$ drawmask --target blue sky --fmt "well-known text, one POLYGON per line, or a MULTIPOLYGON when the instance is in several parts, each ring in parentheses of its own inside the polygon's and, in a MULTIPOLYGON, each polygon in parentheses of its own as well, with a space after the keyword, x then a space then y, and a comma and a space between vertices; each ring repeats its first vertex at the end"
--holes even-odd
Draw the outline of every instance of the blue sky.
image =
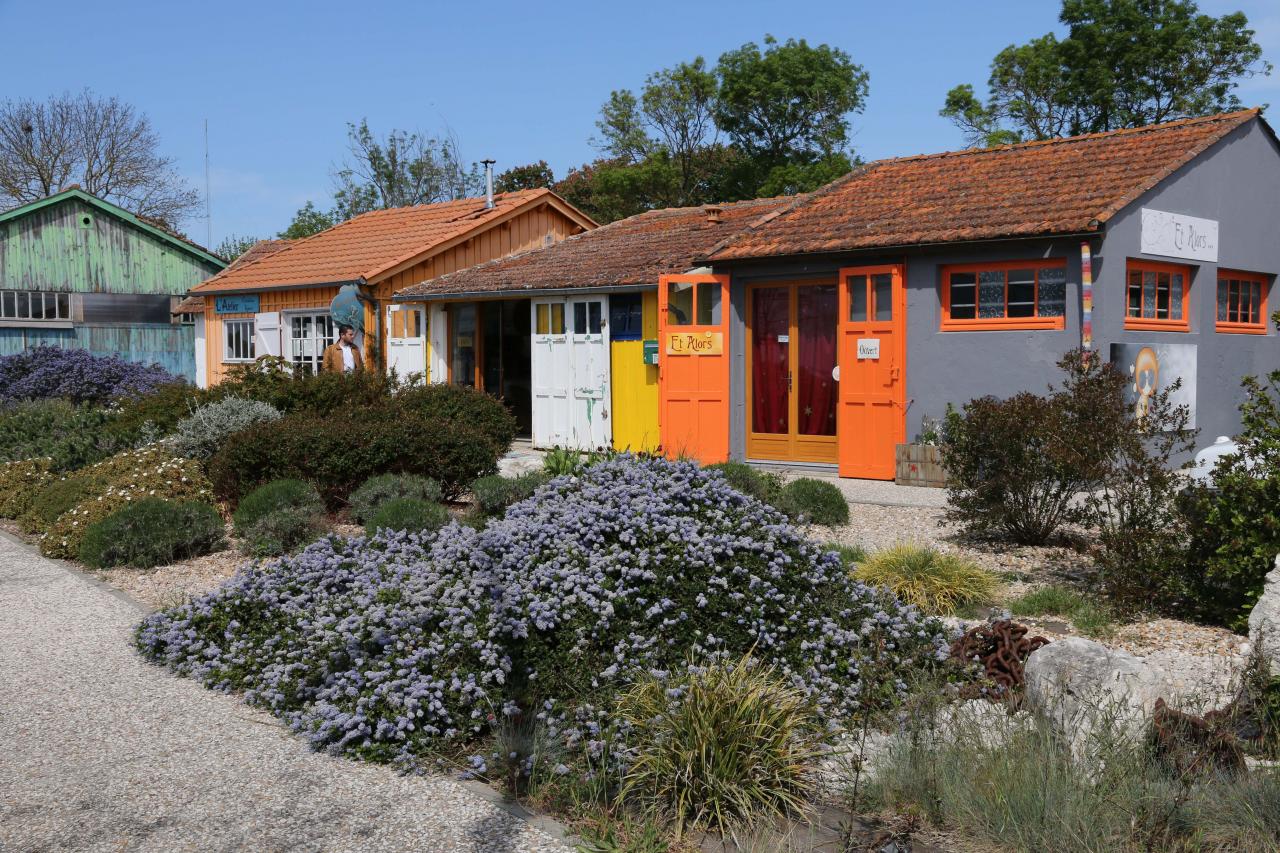
MULTIPOLYGON (((703 54, 711 63, 723 52, 769 33, 842 47, 871 73, 866 111, 852 118, 854 148, 867 159, 962 147, 960 134, 937 113, 947 89, 960 82, 984 85, 990 60, 999 49, 1057 28, 1057 1, 989 2, 774 2, 514 3, 354 2, 40 3, 0 0, 0 25, 9 72, 0 86, 0 97, 38 97, 86 87, 128 100, 151 116, 164 150, 196 187, 204 188, 203 126, 209 120, 213 246, 228 234, 271 236, 309 199, 328 207, 332 193, 331 171, 345 153, 345 123, 367 117, 375 132, 396 127, 434 133, 451 128, 469 161, 492 156, 500 169, 546 158, 558 176, 596 155, 589 142, 600 105, 614 88, 638 88, 648 72, 703 54)), ((1272 0, 1200 0, 1205 12, 1246 11, 1269 61, 1280 67, 1280 4, 1272 0)), ((1242 86, 1244 103, 1280 105, 1280 72, 1242 86)), ((193 219, 184 224, 192 239, 206 240, 206 222, 193 219)))

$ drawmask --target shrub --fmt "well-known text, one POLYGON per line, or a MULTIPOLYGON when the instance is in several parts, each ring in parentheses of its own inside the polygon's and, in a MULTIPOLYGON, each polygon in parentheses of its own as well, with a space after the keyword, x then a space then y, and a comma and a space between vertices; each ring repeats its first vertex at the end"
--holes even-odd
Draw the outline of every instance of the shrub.
POLYGON ((531 497, 537 489, 551 479, 550 475, 542 472, 529 472, 513 478, 493 475, 477 479, 472 485, 471 489, 476 506, 486 515, 493 516, 501 514, 507 507, 531 497))
POLYGON ((307 413, 338 418, 353 417, 366 408, 386 406, 390 401, 391 389, 389 378, 380 371, 372 370, 355 373, 309 373, 298 371, 287 360, 267 357, 250 364, 240 365, 229 371, 227 378, 213 390, 219 397, 232 396, 268 403, 284 414, 307 413))
POLYGON ((998 578, 972 561, 956 555, 921 546, 903 543, 874 553, 856 567, 856 576, 866 583, 889 588, 898 598, 921 608, 924 612, 935 615, 952 614, 959 605, 987 602, 999 586, 998 578))
POLYGON ((52 470, 52 460, 47 458, 36 458, 4 463, 0 463, 0 518, 18 518, 26 512, 37 494, 57 477, 52 470))
POLYGON ((147 393, 119 400, 117 410, 112 413, 103 430, 104 442, 114 452, 148 444, 173 433, 179 421, 189 416, 194 409, 209 398, 211 392, 180 382, 170 382, 155 387, 147 393))
POLYGON ((149 568, 211 553, 222 546, 224 534, 223 521, 215 508, 208 504, 188 502, 179 503, 149 498, 131 504, 88 527, 80 544, 79 557, 81 562, 96 568, 107 568, 120 565, 149 568))
POLYGON ((899 696, 906 671, 932 668, 948 656, 943 626, 850 578, 838 557, 807 542, 778 512, 738 493, 694 464, 618 455, 573 478, 558 478, 480 531, 453 523, 432 534, 383 532, 372 538, 326 538, 292 558, 245 570, 209 596, 149 617, 139 628, 137 643, 144 654, 219 689, 244 690, 246 699, 285 718, 319 748, 409 762, 448 743, 461 744, 488 731, 493 715, 524 714, 545 724, 548 738, 569 750, 599 757, 616 695, 644 675, 677 671, 687 659, 735 658, 751 652, 814 705, 823 720, 842 720, 861 708, 883 707, 899 696))
POLYGON ((410 473, 436 479, 446 500, 458 497, 477 477, 495 472, 499 453, 486 436, 465 425, 444 422, 386 407, 366 410, 350 417, 289 415, 272 424, 258 424, 230 437, 208 465, 219 498, 233 502, 260 483, 287 477, 314 482, 331 511, 341 507, 353 490, 371 476, 383 473, 410 473))
POLYGON ((247 555, 255 557, 268 557, 286 554, 317 539, 326 532, 323 518, 315 509, 304 506, 283 506, 266 513, 245 526, 240 536, 240 549, 247 555))
POLYGON ((109 456, 110 450, 103 440, 102 430, 109 417, 102 409, 58 399, 47 399, 18 403, 0 410, 0 461, 13 461, 43 457, 49 459, 52 469, 58 471, 74 470, 109 456))
POLYGON ((192 461, 173 457, 170 449, 161 445, 123 452, 76 474, 85 473, 93 486, 80 502, 60 515, 46 530, 40 541, 40 550, 45 556, 68 559, 78 556, 82 539, 88 527, 132 503, 149 498, 165 499, 177 502, 187 501, 206 502, 211 498, 210 485, 198 465, 192 461))
POLYGON ((589 465, 589 455, 576 450, 556 447, 544 453, 543 460, 543 472, 551 477, 562 476, 576 476, 589 465))
POLYGON ((432 503, 439 502, 443 497, 438 483, 425 477, 408 474, 382 474, 368 479, 350 495, 349 501, 351 518, 356 522, 362 524, 367 522, 378 508, 390 500, 401 498, 415 498, 432 503))
POLYGON ((220 400, 196 408, 190 415, 177 423, 174 438, 174 448, 179 455, 196 459, 207 459, 213 455, 228 436, 256 424, 271 422, 280 419, 280 412, 267 403, 235 397, 226 397, 220 400))
POLYGON ((451 519, 447 509, 439 504, 412 497, 393 498, 379 506, 366 523, 366 531, 371 536, 382 530, 413 532, 432 531, 444 526, 451 519))
POLYGON ((144 394, 163 384, 178 381, 175 377, 157 364, 147 365, 126 361, 114 355, 109 357, 94 355, 83 349, 66 349, 42 345, 9 356, 0 356, 0 404, 25 400, 60 398, 79 403, 104 403, 118 397, 144 394))
POLYGON ((966 403, 962 412, 949 411, 946 417, 941 455, 948 474, 949 517, 971 533, 1007 537, 1021 544, 1043 544, 1065 525, 1084 522, 1088 515, 1076 496, 1100 486, 1108 465, 1133 429, 1133 416, 1123 391, 1129 380, 1097 356, 1074 350, 1057 363, 1066 375, 1061 388, 1040 396, 1025 391, 1002 401, 989 396, 966 403))
POLYGON ((518 431, 518 425, 514 416, 502 401, 482 391, 464 386, 436 383, 412 385, 399 391, 395 399, 398 406, 410 413, 476 430, 487 437, 500 454, 507 452, 518 431))
POLYGON ((779 495, 779 507, 796 521, 828 526, 846 525, 849 519, 848 503, 840 489, 830 482, 808 478, 798 478, 786 484, 779 495))
POLYGON ((47 478, 30 497, 18 519, 20 529, 27 534, 43 533, 62 515, 102 488, 102 480, 86 472, 74 472, 57 478, 47 478))
POLYGON ((802 692, 783 683, 774 670, 745 657, 736 661, 691 668, 679 679, 665 680, 644 676, 619 699, 619 720, 629 728, 633 757, 626 774, 622 797, 637 794, 675 821, 678 835, 685 828, 709 827, 722 831, 737 823, 784 816, 804 809, 816 790, 814 767, 822 752, 823 732, 811 705, 802 692))
POLYGON ((781 477, 777 473, 761 471, 743 462, 729 461, 706 466, 711 470, 718 471, 732 487, 741 492, 771 505, 778 506, 783 486, 781 477))
POLYGON ((247 494, 237 507, 233 515, 233 523, 237 536, 244 536, 253 525, 265 516, 283 509, 296 509, 306 514, 315 515, 324 511, 323 503, 316 488, 310 483, 295 479, 281 479, 264 484, 247 494))

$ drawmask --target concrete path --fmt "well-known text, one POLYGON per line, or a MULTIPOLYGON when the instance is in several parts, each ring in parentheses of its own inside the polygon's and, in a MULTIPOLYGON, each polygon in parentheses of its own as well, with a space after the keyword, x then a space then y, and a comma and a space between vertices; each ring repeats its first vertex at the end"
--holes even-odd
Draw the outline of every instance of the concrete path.
POLYGON ((317 754, 268 715, 145 662, 131 650, 131 628, 143 614, 137 604, 0 534, 0 851, 92 850, 97 851, 564 851, 567 846, 466 786, 443 777, 400 777, 391 769, 317 754))

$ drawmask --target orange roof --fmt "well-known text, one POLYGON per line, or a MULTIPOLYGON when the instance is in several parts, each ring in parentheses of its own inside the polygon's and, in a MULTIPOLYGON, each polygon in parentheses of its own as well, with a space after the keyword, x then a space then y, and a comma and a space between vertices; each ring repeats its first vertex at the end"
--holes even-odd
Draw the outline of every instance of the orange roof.
POLYGON ((310 237, 283 242, 225 270, 194 288, 192 294, 250 291, 362 281, 375 282, 525 210, 548 203, 586 228, 596 227, 594 222, 547 189, 537 189, 494 195, 495 207, 487 209, 483 197, 367 212, 310 237))
POLYGON ((831 252, 871 248, 1096 231, 1109 218, 1234 129, 1259 115, 1253 109, 1138 128, 991 148, 897 158, 868 163, 721 244, 707 256, 711 261, 831 252))
POLYGON ((432 295, 521 290, 545 290, 636 285, 657 285, 658 275, 684 272, 696 265, 695 259, 710 250, 717 242, 763 216, 793 201, 792 196, 695 207, 651 210, 562 240, 552 245, 484 263, 402 289, 396 298, 420 297, 432 295), (719 208, 719 221, 712 223, 708 208, 719 208))

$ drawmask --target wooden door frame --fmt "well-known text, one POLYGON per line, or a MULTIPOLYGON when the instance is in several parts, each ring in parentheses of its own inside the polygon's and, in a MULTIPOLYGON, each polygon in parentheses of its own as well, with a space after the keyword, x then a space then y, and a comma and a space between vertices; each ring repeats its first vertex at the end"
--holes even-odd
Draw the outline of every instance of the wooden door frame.
MULTIPOLYGON (((882 273, 896 274, 899 284, 894 297, 893 314, 899 333, 895 335, 894 357, 900 373, 895 386, 896 391, 892 403, 898 410, 898 416, 895 421, 895 443, 904 443, 906 438, 907 378, 907 339, 909 331, 907 311, 907 265, 904 259, 895 263, 842 267, 838 270, 838 334, 837 359, 843 373, 842 355, 845 348, 845 326, 850 323, 847 319, 850 306, 848 280, 851 276, 862 275, 871 276, 882 273)), ((890 457, 887 468, 891 473, 886 479, 893 479, 894 459, 890 457)), ((844 439, 840 432, 841 415, 837 414, 837 441, 844 439)), ((874 307, 869 301, 868 308, 869 313, 874 313, 874 307)), ((869 293, 874 300, 874 288, 869 293)), ((841 397, 839 406, 845 405, 841 397)))
MULTIPOLYGON (((802 436, 797 432, 799 423, 799 399, 796 393, 799 362, 799 322, 798 305, 800 288, 808 286, 835 286, 839 300, 840 278, 815 277, 781 281, 759 281, 746 284, 746 303, 744 307, 745 391, 746 405, 744 427, 746 458, 773 461, 791 461, 834 465, 838 460, 838 434, 830 436, 802 436), (755 433, 752 427, 754 393, 753 378, 753 340, 752 313, 754 291, 771 287, 788 289, 788 368, 793 380, 788 396, 788 433, 755 433), (752 453, 753 436, 760 436, 755 442, 772 439, 786 442, 789 450, 786 457, 759 456, 752 453), (831 459, 812 459, 798 452, 797 444, 801 439, 812 444, 830 445, 831 459)), ((839 338, 840 316, 833 319, 836 333, 836 359, 839 364, 839 338)), ((838 409, 839 399, 837 390, 836 405, 838 409)))

